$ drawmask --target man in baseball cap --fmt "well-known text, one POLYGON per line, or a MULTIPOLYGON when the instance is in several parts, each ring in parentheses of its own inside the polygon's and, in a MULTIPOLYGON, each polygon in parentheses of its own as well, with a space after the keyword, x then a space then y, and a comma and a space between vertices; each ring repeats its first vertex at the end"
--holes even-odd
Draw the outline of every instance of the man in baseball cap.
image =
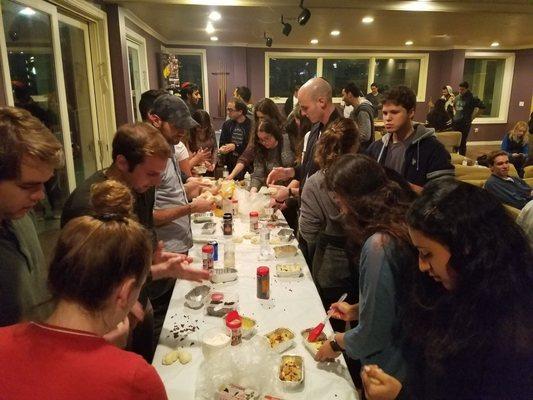
POLYGON ((198 126, 198 123, 193 119, 185 102, 178 97, 170 94, 162 94, 154 101, 149 118, 154 126, 159 129, 170 145, 175 145, 180 142, 188 129, 198 126))

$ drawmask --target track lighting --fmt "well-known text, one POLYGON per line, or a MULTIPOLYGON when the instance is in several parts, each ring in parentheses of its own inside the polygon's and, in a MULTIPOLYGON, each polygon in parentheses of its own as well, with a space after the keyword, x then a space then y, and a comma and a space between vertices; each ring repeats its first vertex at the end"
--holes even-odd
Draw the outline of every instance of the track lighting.
POLYGON ((292 28, 291 24, 289 23, 284 22, 284 19, 282 14, 281 16, 281 22, 283 26, 282 32, 285 36, 289 36, 290 32, 291 32, 292 28))
POLYGON ((305 25, 309 20, 311 16, 311 13, 309 9, 304 7, 303 8, 303 4, 304 0, 301 0, 300 2, 300 6, 299 6, 302 10, 299 16, 298 17, 298 21, 299 25, 305 25))
POLYGON ((273 41, 272 37, 268 36, 267 35, 265 31, 264 33, 264 38, 266 41, 266 45, 267 47, 271 47, 273 43, 273 41))

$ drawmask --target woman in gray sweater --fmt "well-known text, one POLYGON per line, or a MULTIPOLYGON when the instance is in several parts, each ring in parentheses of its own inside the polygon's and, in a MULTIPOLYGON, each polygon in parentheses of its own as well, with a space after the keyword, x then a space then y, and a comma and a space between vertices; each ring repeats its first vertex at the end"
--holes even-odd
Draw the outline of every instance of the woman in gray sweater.
POLYGON ((295 161, 295 156, 292 150, 289 138, 287 134, 282 132, 280 126, 267 116, 260 122, 253 139, 255 155, 254 160, 254 171, 251 177, 251 186, 254 191, 259 189, 266 184, 266 178, 272 169, 276 167, 292 167, 295 161))

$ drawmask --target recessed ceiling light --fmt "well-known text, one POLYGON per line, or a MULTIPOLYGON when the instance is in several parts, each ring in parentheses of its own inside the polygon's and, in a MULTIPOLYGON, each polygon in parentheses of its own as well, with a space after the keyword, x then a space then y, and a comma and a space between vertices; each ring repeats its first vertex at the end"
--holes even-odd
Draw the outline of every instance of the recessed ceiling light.
POLYGON ((221 19, 221 15, 220 13, 216 11, 213 11, 209 14, 208 18, 213 21, 217 21, 221 19))
POLYGON ((218 41, 218 37, 217 36, 213 36, 209 38, 211 39, 209 40, 214 41, 218 41))
POLYGON ((318 44, 318 39, 311 39, 310 42, 312 44, 318 44))
POLYGON ((330 33, 331 36, 338 36, 340 35, 340 31, 338 30, 332 30, 330 33))
POLYGON ((411 40, 409 40, 405 42, 405 45, 409 46, 413 45, 414 42, 411 40))
POLYGON ((368 24, 372 23, 374 20, 374 18, 370 16, 367 16, 362 19, 362 21, 363 23, 368 24))
POLYGON ((210 34, 216 31, 215 30, 215 29, 212 23, 210 22, 208 22, 205 29, 208 34, 210 34))
POLYGON ((29 7, 25 7, 25 8, 19 11, 19 15, 20 14, 28 16, 31 16, 36 14, 36 13, 33 9, 29 7))
POLYGON ((493 42, 492 44, 491 42, 491 47, 498 47, 500 45, 499 42, 493 42))

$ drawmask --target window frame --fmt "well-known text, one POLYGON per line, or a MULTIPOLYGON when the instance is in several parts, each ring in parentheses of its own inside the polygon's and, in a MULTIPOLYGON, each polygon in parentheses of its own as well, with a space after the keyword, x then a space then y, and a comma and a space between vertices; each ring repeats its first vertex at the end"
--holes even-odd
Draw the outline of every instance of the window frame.
POLYGON ((508 52, 465 52, 465 63, 467 59, 503 59, 505 60, 502 84, 502 94, 500 98, 500 102, 499 113, 497 117, 479 117, 474 119, 471 123, 480 125, 487 124, 500 124, 508 122, 508 117, 513 79, 514 74, 515 54, 508 52))
MULTIPOLYGON (((374 82, 375 72, 375 60, 383 58, 406 59, 416 59, 420 60, 420 65, 418 86, 417 93, 417 102, 425 102, 428 73, 429 57, 429 53, 335 53, 313 52, 265 52, 265 97, 270 97, 270 59, 274 58, 281 59, 307 58, 312 59, 316 59, 317 65, 317 76, 323 76, 323 63, 324 59, 342 59, 355 60, 364 59, 369 61, 368 78, 368 83, 366 89, 366 93, 370 92, 370 84, 374 82)), ((272 100, 278 104, 284 104, 288 97, 273 97, 272 100)), ((341 97, 333 97, 333 103, 341 103, 341 97)))
POLYGON ((169 54, 178 55, 199 55, 201 58, 202 82, 203 93, 202 94, 204 108, 210 115, 209 106, 209 92, 208 81, 207 64, 206 49, 180 48, 166 47, 162 46, 162 51, 169 54))
MULTIPOLYGON (((138 34, 131 29, 126 26, 126 46, 134 48, 138 51, 139 58, 140 80, 141 87, 140 89, 142 94, 149 89, 148 77, 149 76, 147 52, 146 47, 146 39, 142 36, 138 34)), ((138 104, 132 104, 134 120, 137 121, 138 108, 138 104)), ((128 82, 131 82, 131 74, 128 63, 128 82)), ((130 91, 131 93, 131 86, 130 91)))

